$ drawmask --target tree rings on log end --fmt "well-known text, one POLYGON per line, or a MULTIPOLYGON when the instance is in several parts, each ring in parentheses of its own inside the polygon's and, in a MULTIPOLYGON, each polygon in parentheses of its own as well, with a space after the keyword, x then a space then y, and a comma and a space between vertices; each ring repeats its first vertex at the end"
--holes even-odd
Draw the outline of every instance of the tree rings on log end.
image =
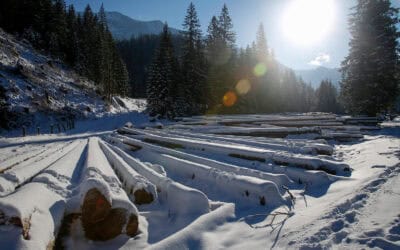
POLYGON ((147 192, 147 191, 143 189, 139 189, 134 192, 135 202, 135 204, 141 205, 144 204, 148 204, 152 202, 153 202, 154 198, 152 194, 147 192))

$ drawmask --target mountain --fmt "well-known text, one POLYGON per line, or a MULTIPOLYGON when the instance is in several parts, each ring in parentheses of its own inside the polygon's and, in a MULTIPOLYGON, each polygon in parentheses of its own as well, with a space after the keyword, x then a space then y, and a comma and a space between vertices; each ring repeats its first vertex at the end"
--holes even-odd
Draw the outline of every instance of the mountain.
POLYGON ((300 77, 307 83, 311 83, 311 84, 314 88, 318 88, 322 80, 331 80, 334 85, 338 87, 339 87, 339 82, 341 78, 341 74, 337 68, 316 67, 318 68, 306 70, 295 70, 295 73, 300 77))
MULTIPOLYGON (((161 33, 164 23, 158 20, 154 21, 141 21, 133 19, 129 17, 118 12, 106 12, 106 15, 108 26, 114 38, 118 40, 129 39, 133 36, 137 37, 144 34, 157 34, 161 33)), ((169 29, 172 34, 177 34, 180 32, 178 29, 170 28, 169 29)))

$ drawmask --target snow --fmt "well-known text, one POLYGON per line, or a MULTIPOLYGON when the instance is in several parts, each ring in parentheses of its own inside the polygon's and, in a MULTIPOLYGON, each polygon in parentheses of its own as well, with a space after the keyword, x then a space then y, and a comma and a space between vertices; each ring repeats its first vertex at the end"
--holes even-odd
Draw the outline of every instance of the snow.
MULTIPOLYGON (((85 147, 86 143, 82 141, 70 152, 55 162, 46 170, 34 178, 32 182, 23 186, 15 192, 5 197, 0 200, 0 212, 7 218, 18 217, 22 222, 25 233, 19 233, 18 242, 19 248, 34 249, 46 249, 54 241, 62 221, 69 192, 73 185, 72 181, 75 171, 79 171, 80 166, 82 165, 80 157, 85 147), (68 165, 76 166, 76 168, 72 167, 68 169, 68 165), (33 194, 41 194, 39 195, 31 195, 33 194)), ((8 245, 6 237, 0 237, 0 242, 4 245, 8 245)))
MULTIPOLYGON (((157 194, 155 185, 148 181, 147 179, 140 175, 127 164, 124 160, 109 148, 104 142, 100 142, 100 145, 111 164, 114 166, 114 170, 120 175, 125 187, 126 193, 134 194, 138 190, 143 190, 152 195, 153 199, 157 201, 157 194)), ((132 196, 131 200, 136 203, 135 197, 136 196, 132 196)))
POLYGON ((123 108, 128 104, 116 99, 121 109, 115 111, 115 115, 79 122, 80 127, 66 134, 3 138, 0 142, 0 185, 5 191, 0 198, 0 243, 3 249, 44 249, 56 239, 64 215, 80 212, 82 200, 87 190, 97 187, 114 207, 123 207, 139 217, 139 234, 131 238, 124 234, 105 242, 86 240, 80 219, 71 223, 70 232, 62 238, 66 249, 307 249, 358 249, 369 248, 400 249, 399 178, 400 168, 400 119, 384 123, 379 126, 349 125, 344 122, 370 122, 366 118, 352 119, 325 114, 240 115, 184 118, 176 122, 161 121, 161 128, 156 129, 158 122, 149 122, 143 113, 125 114, 123 108), (270 123, 310 125, 329 123, 340 123, 321 126, 321 133, 344 133, 345 139, 355 135, 363 135, 349 142, 341 141, 339 134, 325 140, 298 133, 295 138, 273 138, 243 135, 217 135, 202 131, 200 126, 212 126, 220 131, 230 128, 232 124, 243 129, 262 128, 275 129, 270 123), (143 188, 154 195, 154 200, 148 204, 134 205, 135 197, 129 194, 132 189, 143 188), (22 226, 10 219, 17 216, 21 218, 22 226), (265 196, 265 206, 260 205, 260 196, 265 196), (131 126, 122 128, 130 120, 131 126))
POLYGON ((131 214, 138 215, 137 207, 131 203, 127 195, 122 189, 122 185, 112 168, 109 164, 107 159, 100 147, 98 137, 89 138, 87 157, 86 162, 84 166, 79 195, 81 205, 88 191, 94 188, 104 195, 104 196, 113 208, 121 208, 127 210, 127 217, 131 214))
POLYGON ((164 142, 171 143, 172 147, 181 147, 208 152, 246 158, 260 159, 260 161, 265 161, 269 160, 279 164, 289 165, 288 164, 308 169, 318 170, 323 169, 336 174, 344 174, 351 171, 350 167, 346 164, 312 156, 307 156, 299 155, 283 152, 269 150, 245 145, 220 143, 216 141, 205 141, 198 139, 197 140, 184 138, 161 136, 147 132, 134 129, 123 128, 118 131, 130 134, 128 136, 141 139, 143 138, 153 140, 156 142, 164 142))
POLYGON ((151 182, 156 185, 160 193, 159 196, 160 202, 164 202, 167 203, 169 210, 169 214, 176 216, 179 216, 187 214, 194 215, 199 215, 209 212, 209 203, 207 197, 202 192, 185 186, 179 183, 175 182, 163 175, 158 173, 152 169, 147 167, 147 165, 130 156, 122 150, 114 146, 111 146, 114 151, 119 155, 133 168, 139 173, 151 182), (180 205, 185 203, 185 206, 180 205))
MULTIPOLYGON (((286 186, 292 186, 293 182, 286 175, 278 174, 273 174, 245 168, 243 168, 230 164, 198 156, 175 150, 154 145, 130 138, 129 137, 119 136, 120 140, 130 145, 137 145, 144 148, 154 151, 161 154, 165 153, 173 156, 188 160, 195 163, 206 165, 213 168, 223 171, 234 173, 240 175, 250 176, 274 182, 280 189, 283 185, 286 186)), ((163 166, 156 164, 149 164, 153 166, 163 166)), ((164 173, 165 171, 160 170, 164 173)))
POLYGON ((78 145, 79 141, 75 141, 59 146, 54 148, 56 149, 51 149, 35 158, 32 158, 27 161, 15 166, 1 174, 0 175, 0 196, 6 195, 14 191, 19 185, 23 184, 36 175, 41 171, 48 167, 60 158, 66 154, 78 145))

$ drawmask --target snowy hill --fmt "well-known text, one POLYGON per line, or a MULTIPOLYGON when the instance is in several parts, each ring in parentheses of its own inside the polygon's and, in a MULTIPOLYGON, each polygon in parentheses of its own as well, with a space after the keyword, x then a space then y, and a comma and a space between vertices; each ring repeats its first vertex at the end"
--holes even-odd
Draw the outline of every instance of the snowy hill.
POLYGON ((145 105, 143 101, 139 101, 135 104, 131 102, 137 102, 118 97, 114 97, 111 105, 107 104, 100 95, 97 86, 92 82, 80 76, 57 60, 55 60, 36 51, 25 41, 20 41, 0 29, 0 89, 4 100, 7 113, 4 124, 10 128, 17 128, 23 125, 30 127, 35 127, 41 124, 47 124, 73 117, 75 119, 100 117, 110 113, 122 112, 126 112, 130 110, 143 110, 145 105))
MULTIPOLYGON (((163 26, 163 22, 158 20, 152 21, 141 21, 133 19, 118 12, 106 12, 107 22, 108 22, 108 26, 115 39, 119 39, 120 40, 125 39, 129 39, 133 36, 137 36, 145 34, 157 34, 161 33, 163 26)), ((180 32, 179 30, 172 28, 168 28, 172 34, 176 34, 180 32)))
POLYGON ((334 85, 338 87, 339 87, 339 83, 341 76, 341 74, 338 69, 335 69, 323 67, 316 67, 318 68, 307 70, 296 70, 295 73, 300 77, 307 83, 311 83, 311 85, 315 88, 317 88, 320 84, 322 80, 327 80, 325 79, 331 80, 334 85))

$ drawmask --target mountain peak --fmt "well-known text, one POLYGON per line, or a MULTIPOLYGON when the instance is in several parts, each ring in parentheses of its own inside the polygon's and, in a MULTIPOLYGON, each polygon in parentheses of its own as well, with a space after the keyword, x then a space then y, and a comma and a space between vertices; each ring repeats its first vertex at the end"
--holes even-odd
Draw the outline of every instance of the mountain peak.
MULTIPOLYGON (((108 26, 114 38, 118 40, 130 39, 132 36, 137 37, 141 35, 152 34, 157 34, 161 33, 164 24, 161 20, 143 21, 137 20, 123 14, 115 11, 107 12, 106 11, 106 15, 108 26)), ((173 28, 168 28, 172 34, 177 34, 181 31, 173 28)))

